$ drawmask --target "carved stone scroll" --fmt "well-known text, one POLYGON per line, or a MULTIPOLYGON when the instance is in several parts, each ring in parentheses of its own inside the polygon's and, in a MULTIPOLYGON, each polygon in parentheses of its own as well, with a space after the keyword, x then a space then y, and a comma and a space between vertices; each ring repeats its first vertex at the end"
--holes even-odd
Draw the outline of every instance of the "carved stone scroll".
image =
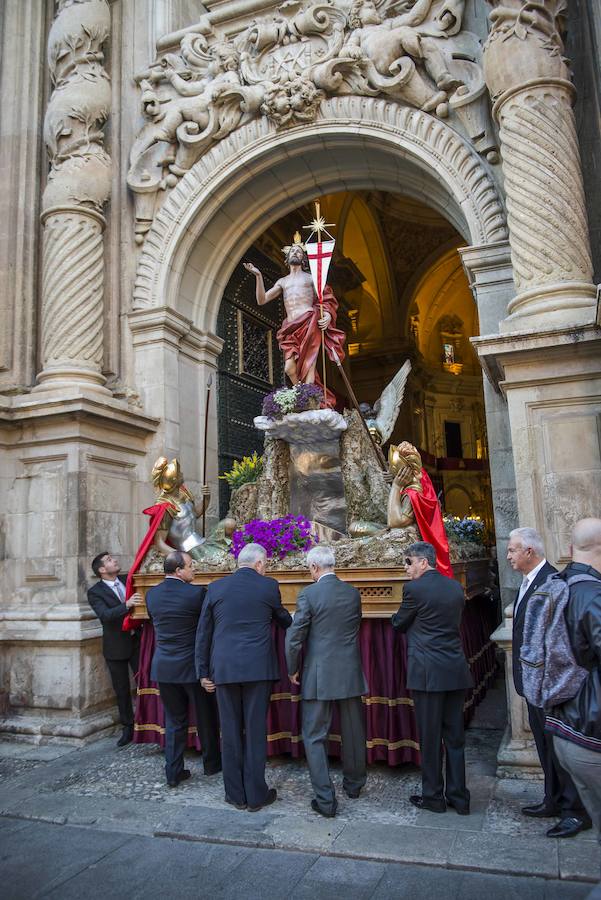
POLYGON ((110 193, 110 160, 103 147, 103 129, 109 116, 111 95, 109 78, 103 67, 103 46, 109 37, 110 12, 107 0, 60 0, 48 40, 48 61, 54 88, 46 111, 44 135, 51 165, 48 181, 43 197, 43 273, 41 326, 43 371, 38 375, 38 390, 76 382, 102 390, 105 380, 101 373, 103 346, 103 301, 104 279, 103 233, 105 222, 102 211, 110 193))
POLYGON ((499 125, 508 214, 509 236, 517 295, 508 305, 510 328, 520 328, 541 323, 548 326, 593 321, 595 296, 579 151, 572 106, 574 92, 567 63, 563 56, 562 18, 567 6, 565 0, 552 0, 545 4, 513 0, 492 0, 491 31, 484 52, 484 70, 499 125))
POLYGON ((142 108, 146 121, 132 146, 128 183, 135 197, 136 241, 141 245, 166 197, 179 179, 219 142, 254 119, 266 118, 280 130, 315 122, 324 102, 338 95, 381 98, 443 118, 469 140, 491 165, 498 160, 481 63, 482 47, 477 36, 463 28, 465 0, 420 0, 416 3, 363 0, 351 2, 286 0, 274 14, 252 21, 234 37, 226 39, 211 26, 211 13, 205 18, 203 33, 189 31, 179 41, 178 53, 164 52, 139 78, 142 108))

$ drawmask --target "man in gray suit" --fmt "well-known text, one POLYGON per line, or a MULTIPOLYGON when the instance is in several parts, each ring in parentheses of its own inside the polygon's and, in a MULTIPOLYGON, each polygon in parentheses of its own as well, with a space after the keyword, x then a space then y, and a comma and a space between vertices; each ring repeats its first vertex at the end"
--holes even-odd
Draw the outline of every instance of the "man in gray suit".
POLYGON ((299 659, 303 643, 305 652, 302 680, 302 735, 315 798, 311 803, 312 809, 326 817, 335 817, 337 802, 329 772, 327 744, 333 709, 333 701, 337 701, 340 715, 342 743, 343 788, 349 798, 357 799, 366 781, 366 727, 361 695, 367 692, 367 683, 362 669, 358 639, 361 617, 361 597, 356 588, 338 579, 334 572, 335 560, 334 552, 328 546, 320 545, 309 550, 307 562, 314 583, 300 592, 293 622, 286 635, 286 658, 290 681, 299 685, 299 659))

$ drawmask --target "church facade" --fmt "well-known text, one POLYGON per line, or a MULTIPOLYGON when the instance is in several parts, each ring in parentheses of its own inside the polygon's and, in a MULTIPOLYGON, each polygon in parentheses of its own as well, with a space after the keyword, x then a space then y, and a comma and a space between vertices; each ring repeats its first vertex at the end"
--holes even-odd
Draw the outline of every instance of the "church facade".
MULTIPOLYGON (((86 601, 90 559, 105 549, 129 563, 145 529, 140 511, 153 501, 149 473, 157 456, 179 457, 189 487, 199 490, 206 453, 213 524, 228 506, 217 480, 230 460, 252 447, 250 409, 266 388, 282 382, 273 336, 278 312, 259 314, 241 274, 241 259, 256 258, 277 274, 277 256, 313 200, 322 198, 329 221, 338 222, 340 258, 333 275, 347 337, 349 369, 359 395, 370 402, 407 357, 413 360, 413 385, 398 426, 428 457, 452 513, 477 512, 489 520, 498 554, 503 605, 512 600, 513 578, 503 563, 509 530, 522 524, 538 528, 554 565, 568 560, 570 527, 581 517, 598 514, 601 491, 601 335, 596 281, 601 280, 601 136, 599 125, 601 14, 594 0, 501 0, 324 0, 320 2, 249 0, 83 0, 7 0, 2 9, 2 328, 0 335, 0 567, 0 726, 5 734, 35 739, 88 739, 116 721, 99 642, 99 626, 86 601), (203 446, 204 408, 209 380, 218 385, 203 446)), ((512 712, 514 745, 527 738, 518 706, 512 712)))

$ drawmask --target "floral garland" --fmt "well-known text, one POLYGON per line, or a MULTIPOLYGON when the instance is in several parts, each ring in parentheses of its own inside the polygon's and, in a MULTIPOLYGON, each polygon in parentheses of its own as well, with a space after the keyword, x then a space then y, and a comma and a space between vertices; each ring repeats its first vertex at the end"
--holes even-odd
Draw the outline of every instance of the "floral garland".
POLYGON ((483 521, 477 516, 466 516, 462 518, 457 516, 445 516, 443 520, 447 536, 460 540, 465 540, 484 544, 485 528, 483 521))

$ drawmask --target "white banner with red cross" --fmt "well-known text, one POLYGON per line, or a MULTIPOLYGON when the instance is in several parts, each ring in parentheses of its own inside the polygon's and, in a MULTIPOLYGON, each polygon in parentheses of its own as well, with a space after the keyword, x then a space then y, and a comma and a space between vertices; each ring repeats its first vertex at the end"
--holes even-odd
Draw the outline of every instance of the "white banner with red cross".
POLYGON ((311 275, 320 304, 322 303, 323 295, 323 291, 326 285, 328 272, 332 257, 335 244, 333 240, 308 243, 305 245, 309 263, 311 275))

